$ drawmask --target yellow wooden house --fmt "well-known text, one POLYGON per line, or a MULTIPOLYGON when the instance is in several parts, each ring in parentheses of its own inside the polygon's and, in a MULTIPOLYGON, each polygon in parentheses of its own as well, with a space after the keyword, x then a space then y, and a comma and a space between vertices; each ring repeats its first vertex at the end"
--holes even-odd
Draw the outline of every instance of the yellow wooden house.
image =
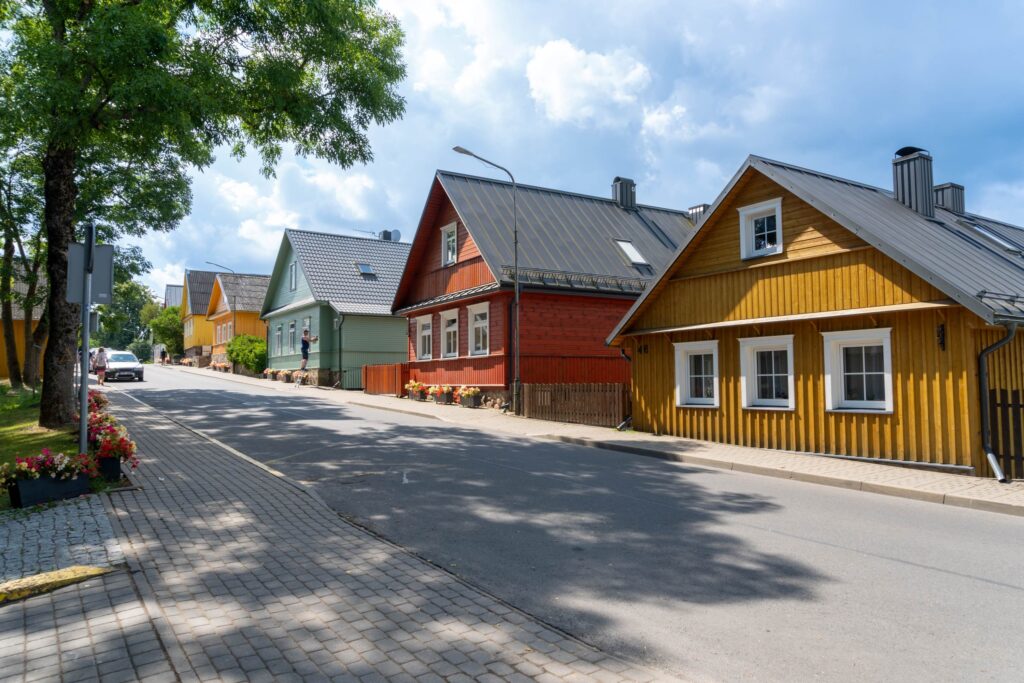
POLYGON ((213 326, 212 362, 227 362, 227 344, 237 335, 251 335, 262 339, 266 339, 266 323, 259 318, 271 276, 261 275, 219 273, 215 278, 208 305, 207 319, 213 326))
POLYGON ((627 314, 608 340, 632 357, 633 425, 639 430, 749 446, 905 462, 984 475, 1023 477, 1024 335, 1015 334, 1024 317, 1024 229, 965 211, 962 185, 932 185, 932 157, 923 150, 904 147, 893 161, 894 189, 882 189, 755 156, 749 157, 711 207, 705 207, 697 233, 627 314))
MULTIPOLYGON (((23 299, 13 301, 11 306, 14 337, 14 346, 19 365, 24 375, 25 352, 26 346, 32 343, 32 333, 37 327, 44 310, 45 298, 30 311, 30 327, 26 333, 25 316, 26 312, 23 303, 23 299)), ((27 296, 29 288, 23 278, 23 272, 16 266, 12 284, 12 288, 16 299, 27 296)), ((4 335, 0 332, 0 379, 7 379, 10 375, 7 359, 7 350, 5 344, 4 335)), ((40 378, 42 373, 42 361, 45 349, 45 340, 41 348, 37 350, 37 356, 39 363, 35 377, 40 378)), ((45 275, 40 275, 41 281, 37 290, 45 291, 45 275)))
POLYGON ((208 365, 211 361, 211 357, 214 340, 214 327, 207 317, 211 293, 217 274, 211 271, 185 270, 184 285, 180 314, 183 324, 184 353, 187 358, 200 367, 208 365))

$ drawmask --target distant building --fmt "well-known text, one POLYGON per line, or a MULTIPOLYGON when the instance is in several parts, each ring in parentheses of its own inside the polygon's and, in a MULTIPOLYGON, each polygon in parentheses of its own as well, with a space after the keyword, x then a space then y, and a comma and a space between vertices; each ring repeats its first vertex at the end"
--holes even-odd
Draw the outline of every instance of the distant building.
POLYGON ((180 314, 183 324, 184 352, 186 357, 192 359, 199 368, 208 365, 211 361, 212 349, 214 341, 214 325, 206 318, 213 286, 218 273, 210 271, 186 270, 184 281, 180 314))
POLYGON ((270 275, 219 273, 215 279, 207 310, 207 319, 214 325, 214 334, 211 361, 216 362, 228 362, 227 353, 227 344, 237 335, 251 335, 262 339, 266 339, 266 324, 260 318, 260 313, 267 291, 270 280, 270 275))
POLYGON ((183 285, 171 285, 169 284, 165 286, 165 291, 163 308, 180 306, 182 302, 183 292, 183 285))

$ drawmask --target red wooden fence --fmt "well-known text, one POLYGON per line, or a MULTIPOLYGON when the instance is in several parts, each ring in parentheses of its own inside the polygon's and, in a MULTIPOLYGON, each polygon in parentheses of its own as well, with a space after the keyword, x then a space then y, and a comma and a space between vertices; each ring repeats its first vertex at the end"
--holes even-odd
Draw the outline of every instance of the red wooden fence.
POLYGON ((406 363, 398 364, 372 365, 362 366, 362 383, 365 393, 373 394, 392 395, 400 398, 404 393, 404 387, 409 379, 409 369, 406 363))

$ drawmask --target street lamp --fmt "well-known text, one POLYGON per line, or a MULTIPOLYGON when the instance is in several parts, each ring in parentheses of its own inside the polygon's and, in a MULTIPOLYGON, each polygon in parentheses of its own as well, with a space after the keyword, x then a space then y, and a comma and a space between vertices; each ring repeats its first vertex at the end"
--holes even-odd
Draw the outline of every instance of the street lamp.
MULTIPOLYGON (((232 301, 232 330, 231 334, 232 338, 236 332, 237 326, 236 295, 233 294, 232 301)), ((230 272, 236 274, 234 270, 223 265, 208 261, 204 262, 230 272)))
POLYGON ((513 412, 517 415, 521 414, 520 339, 520 284, 518 264, 518 236, 516 203, 517 197, 517 185, 513 174, 506 168, 481 157, 462 146, 455 146, 452 151, 472 157, 507 174, 512 183, 513 197, 512 205, 513 211, 513 272, 514 294, 514 309, 515 309, 513 342, 514 346, 514 376, 512 401, 513 405, 513 412))

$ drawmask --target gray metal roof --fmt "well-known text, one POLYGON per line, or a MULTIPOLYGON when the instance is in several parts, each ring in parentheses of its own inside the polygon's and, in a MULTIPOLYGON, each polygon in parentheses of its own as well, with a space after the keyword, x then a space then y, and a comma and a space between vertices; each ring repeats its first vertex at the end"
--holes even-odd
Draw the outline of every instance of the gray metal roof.
MULTIPOLYGON (((1024 248, 1024 228, 969 213, 956 213, 940 207, 935 207, 935 219, 929 218, 907 207, 895 199, 891 191, 757 156, 750 155, 702 219, 700 226, 714 213, 746 171, 752 167, 777 183, 988 322, 1024 321, 1024 259, 1020 252, 1010 252, 980 234, 972 225, 979 225, 1014 245, 1024 248)), ((625 329, 655 288, 649 286, 608 338, 609 343, 625 329)), ((674 262, 683 254, 681 248, 670 261, 674 262)))
MULTIPOLYGON (((685 212, 639 205, 636 210, 622 209, 615 200, 526 185, 518 185, 517 200, 520 269, 547 274, 552 286, 567 286, 562 278, 557 285, 553 274, 579 274, 589 276, 596 289, 623 293, 625 281, 649 281, 669 263, 674 252, 696 232, 685 212), (631 242, 650 265, 634 266, 616 244, 617 239, 631 242)), ((437 177, 492 272, 502 283, 510 283, 513 258, 512 185, 508 182, 438 170, 437 177)), ((535 284, 548 285, 541 276, 535 284)))
POLYGON ((186 270, 185 277, 188 293, 187 314, 206 316, 214 282, 218 273, 213 271, 186 270))
POLYGON ((173 285, 169 284, 165 286, 164 307, 180 306, 182 302, 183 290, 183 285, 173 285))
POLYGON ((270 275, 219 273, 217 276, 229 310, 238 311, 260 311, 264 301, 270 281, 270 275))
POLYGON ((342 313, 391 316, 391 306, 411 247, 408 243, 292 229, 287 229, 284 237, 289 240, 316 300, 329 304, 342 313), (368 263, 374 271, 374 275, 362 275, 358 269, 356 263, 368 263))
POLYGON ((500 285, 496 282, 491 282, 486 284, 455 292, 443 294, 401 309, 395 311, 395 313, 400 315, 412 311, 432 306, 443 303, 462 300, 470 298, 499 289, 500 285))

